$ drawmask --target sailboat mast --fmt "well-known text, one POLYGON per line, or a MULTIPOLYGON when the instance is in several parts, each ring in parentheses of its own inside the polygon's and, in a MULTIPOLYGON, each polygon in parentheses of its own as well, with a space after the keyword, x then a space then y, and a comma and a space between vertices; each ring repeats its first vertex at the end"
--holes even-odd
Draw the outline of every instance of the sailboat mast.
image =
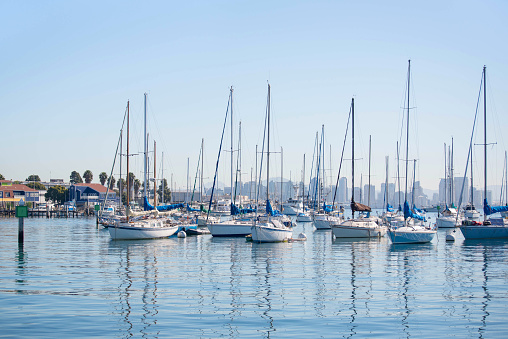
POLYGON ((165 203, 164 196, 165 192, 164 181, 164 152, 162 152, 162 157, 161 172, 161 200, 163 206, 165 203))
POLYGON ((471 185, 471 193, 470 197, 471 201, 471 206, 474 206, 473 191, 473 158, 472 160, 473 154, 473 148, 471 145, 471 156, 470 154, 471 160, 470 169, 471 177, 471 181, 470 179, 471 185))
POLYGON ((303 159, 303 164, 302 183, 302 205, 304 208, 305 209, 305 175, 305 154, 304 152, 303 159))
MULTIPOLYGON (((351 205, 354 205, 354 98, 352 98, 351 106, 352 112, 352 192, 351 205)), ((354 206, 351 206, 352 214, 353 220, 354 218, 354 206)))
POLYGON ((323 194, 323 190, 325 186, 325 125, 321 125, 321 145, 322 145, 321 149, 321 153, 323 160, 319 162, 323 163, 322 164, 321 177, 320 184, 318 188, 319 190, 319 204, 321 204, 321 201, 324 201, 323 194))
MULTIPOLYGON (((487 108, 486 101, 486 66, 484 66, 483 69, 483 75, 484 79, 483 83, 484 87, 484 205, 485 207, 487 196, 487 134, 486 113, 487 108)), ((485 212, 484 214, 484 220, 488 219, 487 218, 487 216, 485 212)))
POLYGON ((445 179, 444 186, 444 192, 445 202, 445 206, 447 206, 447 193, 448 189, 447 184, 448 186, 447 180, 448 176, 447 171, 446 160, 447 156, 446 147, 446 143, 444 143, 444 162, 445 173, 444 181, 445 179))
POLYGON ((370 206, 370 202, 371 184, 371 134, 369 137, 369 163, 368 180, 368 206, 370 206))
POLYGON ((283 210, 283 149, 281 146, 281 194, 280 209, 281 213, 283 210))
MULTIPOLYGON (((129 173, 129 127, 130 113, 129 102, 128 100, 127 107, 127 208, 126 212, 129 208, 130 204, 130 198, 129 173)), ((127 221, 128 219, 128 213, 126 213, 127 217, 127 221)))
MULTIPOLYGON (((257 204, 258 194, 258 173, 258 145, 256 145, 256 149, 255 164, 255 173, 254 178, 255 176, 254 191, 256 203, 257 204)), ((256 205, 256 210, 257 208, 257 206, 256 205)), ((252 197, 251 198, 252 200, 252 197)))
POLYGON ((231 139, 230 143, 231 167, 231 205, 233 202, 233 90, 232 85, 230 89, 231 101, 231 139))
POLYGON ((144 196, 146 197, 148 196, 147 187, 147 180, 148 182, 147 173, 147 155, 148 157, 147 150, 147 134, 146 132, 147 128, 146 109, 146 105, 147 93, 144 93, 144 196))
POLYGON ((408 89, 407 96, 407 123, 406 144, 406 160, 405 158, 406 165, 406 169, 405 188, 405 202, 407 201, 407 197, 408 173, 408 157, 409 141, 408 143, 409 137, 409 118, 410 90, 410 60, 408 60, 408 86, 407 91, 408 89))
MULTIPOLYGON (((118 183, 119 193, 120 194, 119 205, 120 207, 123 206, 122 201, 122 163, 123 145, 123 126, 120 132, 120 169, 120 173, 119 175, 120 179, 118 183)), ((129 106, 129 101, 128 104, 129 106)))
POLYGON ((508 207, 508 159, 506 153, 506 151, 504 151, 504 171, 505 169, 504 178, 504 186, 505 194, 504 196, 506 200, 506 204, 508 207))
POLYGON ((269 200, 269 169, 270 149, 270 85, 268 84, 267 113, 267 200, 269 200))
POLYGON ((383 206, 383 208, 387 208, 388 200, 388 184, 389 166, 389 156, 387 156, 385 157, 386 169, 385 186, 385 206, 383 206))
POLYGON ((154 139, 154 170, 153 168, 154 174, 154 207, 156 210, 157 202, 157 193, 156 176, 156 142, 154 139))
POLYGON ((453 136, 452 139, 451 149, 450 168, 450 183, 451 187, 450 189, 451 201, 451 205, 454 206, 455 195, 454 188, 454 183, 453 164, 453 150, 454 152, 453 145, 453 136))
POLYGON ((415 183, 416 167, 416 159, 414 159, 414 167, 413 176, 412 193, 412 205, 415 206, 414 193, 415 195, 415 183))
POLYGON ((241 205, 242 188, 243 190, 241 171, 242 166, 241 151, 241 120, 239 123, 239 144, 238 153, 239 165, 237 170, 238 172, 238 183, 234 184, 237 185, 239 184, 240 188, 239 192, 240 194, 240 202, 239 202, 241 205))
POLYGON ((202 203, 203 189, 203 171, 204 153, 204 138, 202 138, 201 151, 201 170, 200 187, 200 203, 202 203))
POLYGON ((400 209, 401 205, 401 194, 400 177, 400 157, 399 153, 400 149, 399 148, 399 144, 397 140, 397 175, 398 193, 398 206, 400 209))

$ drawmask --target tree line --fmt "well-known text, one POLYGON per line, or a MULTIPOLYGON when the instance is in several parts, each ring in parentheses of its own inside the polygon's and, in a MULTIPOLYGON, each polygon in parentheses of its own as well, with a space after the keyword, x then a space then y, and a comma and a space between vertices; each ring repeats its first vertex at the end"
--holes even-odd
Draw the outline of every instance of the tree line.
MULTIPOLYGON (((110 190, 115 190, 115 185, 116 183, 117 192, 122 198, 122 202, 126 203, 127 197, 126 187, 127 188, 126 180, 122 178, 117 181, 114 176, 108 177, 107 172, 101 172, 99 175, 99 180, 101 185, 109 187, 110 190)), ((61 204, 68 200, 68 190, 64 186, 56 185, 57 186, 50 187, 45 195, 45 199, 61 204)), ((70 183, 73 184, 83 183, 83 177, 85 183, 91 183, 94 177, 91 170, 86 170, 82 177, 78 171, 72 171, 70 175, 70 183)), ((138 196, 141 186, 143 186, 142 182, 136 178, 134 174, 131 171, 128 175, 129 185, 131 189, 131 195, 138 196)), ((45 190, 46 188, 41 182, 40 176, 35 174, 31 174, 26 179, 28 187, 39 190, 45 190)), ((169 201, 171 197, 171 192, 167 185, 167 180, 163 179, 158 188, 158 197, 160 202, 164 196, 164 201, 169 201)), ((4 176, 0 173, 0 180, 5 180, 4 176)))

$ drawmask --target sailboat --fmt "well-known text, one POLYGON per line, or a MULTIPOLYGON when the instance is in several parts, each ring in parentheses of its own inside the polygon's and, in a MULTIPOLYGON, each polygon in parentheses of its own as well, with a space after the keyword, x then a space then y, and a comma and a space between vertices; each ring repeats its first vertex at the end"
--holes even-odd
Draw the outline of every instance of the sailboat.
POLYGON ((423 226, 422 221, 424 218, 415 213, 410 209, 407 197, 408 166, 409 132, 409 104, 410 82, 410 60, 408 60, 408 78, 407 87, 408 91, 407 96, 407 114, 406 145, 406 175, 404 211, 404 223, 399 227, 392 224, 388 229, 389 237, 393 244, 424 243, 432 241, 437 231, 423 226))
MULTIPOLYGON (((156 211, 150 216, 145 215, 137 217, 132 217, 132 212, 130 208, 130 181, 127 176, 127 196, 126 219, 115 223, 115 225, 108 228, 110 235, 113 240, 149 239, 168 237, 175 234, 178 230, 178 226, 173 225, 168 218, 158 218, 158 211, 156 211)), ((129 102, 127 108, 127 173, 129 173, 129 102)))
POLYGON ((318 196, 314 200, 319 202, 323 201, 323 206, 317 206, 316 211, 312 215, 314 225, 317 230, 330 230, 332 224, 342 221, 337 215, 337 213, 333 213, 333 203, 331 207, 327 206, 325 200, 321 197, 322 189, 319 188, 325 185, 325 174, 324 166, 320 166, 322 162, 324 165, 324 125, 322 125, 322 129, 321 140, 319 150, 317 171, 316 178, 316 183, 315 196, 318 196), (320 180, 320 171, 322 175, 321 183, 320 180))
POLYGON ((331 228, 336 238, 362 238, 381 237, 386 234, 386 227, 378 224, 372 219, 369 217, 359 217, 355 219, 354 215, 355 211, 362 212, 371 212, 371 208, 367 205, 365 205, 355 202, 354 197, 354 118, 354 98, 352 98, 351 106, 352 138, 352 192, 351 203, 352 219, 332 224, 331 228))
MULTIPOLYGON (((208 214, 206 224, 212 236, 217 237, 244 237, 251 234, 252 219, 235 218, 233 217, 237 209, 233 202, 233 157, 231 156, 231 197, 229 213, 228 214, 232 215, 232 219, 213 223, 208 222, 209 215, 208 214)), ((226 125, 229 109, 231 106, 231 146, 233 143, 233 89, 231 86, 228 104, 228 108, 226 112, 219 151, 217 162, 216 171, 212 188, 208 210, 210 211, 213 198, 218 167, 222 146, 222 142, 226 125)), ((231 147, 231 154, 233 154, 233 151, 231 147)))
POLYGON ((449 154, 449 169, 446 168, 446 143, 445 146, 445 204, 446 208, 436 219, 436 228, 454 228, 460 225, 462 221, 462 216, 458 212, 454 204, 454 188, 453 165, 453 139, 452 137, 451 151, 449 154), (448 187, 446 183, 446 175, 450 178, 449 183, 450 203, 450 207, 446 202, 446 198, 448 187), (449 174, 447 174, 448 170, 449 170, 449 174))
POLYGON ((471 222, 465 222, 460 227, 462 233, 465 239, 489 239, 508 238, 508 226, 506 223, 504 218, 493 218, 487 219, 487 216, 495 213, 508 211, 508 206, 489 206, 487 199, 487 140, 486 115, 486 68, 484 65, 483 70, 484 108, 484 219, 483 223, 471 222))
POLYGON ((252 237, 252 242, 278 242, 287 241, 292 238, 293 230, 292 228, 287 226, 283 223, 275 216, 270 204, 269 195, 269 169, 270 161, 269 163, 270 155, 270 86, 268 83, 267 110, 267 114, 266 119, 267 123, 266 127, 267 135, 267 174, 266 197, 266 210, 267 214, 263 216, 260 216, 253 220, 253 223, 251 227, 252 237))

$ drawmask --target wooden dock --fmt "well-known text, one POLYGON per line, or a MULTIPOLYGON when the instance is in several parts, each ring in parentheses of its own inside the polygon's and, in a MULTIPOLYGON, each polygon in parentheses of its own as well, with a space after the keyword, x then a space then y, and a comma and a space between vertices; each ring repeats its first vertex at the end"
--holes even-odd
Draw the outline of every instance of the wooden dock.
MULTIPOLYGON (((93 215, 93 210, 92 212, 88 211, 78 211, 56 210, 46 210, 44 211, 40 210, 36 210, 28 209, 28 217, 36 218, 74 218, 93 215)), ((4 209, 0 209, 0 217, 15 217, 15 210, 4 209)))

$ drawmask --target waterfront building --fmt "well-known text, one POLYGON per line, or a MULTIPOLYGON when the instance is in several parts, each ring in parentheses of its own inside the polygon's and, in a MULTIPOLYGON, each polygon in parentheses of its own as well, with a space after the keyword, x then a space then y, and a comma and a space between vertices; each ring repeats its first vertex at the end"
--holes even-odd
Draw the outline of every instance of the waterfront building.
POLYGON ((116 192, 111 190, 107 191, 107 187, 100 184, 94 183, 78 183, 72 184, 69 188, 69 201, 75 202, 76 206, 88 206, 93 205, 104 202, 106 197, 106 193, 108 193, 108 201, 117 201, 118 199, 116 192))
POLYGON ((9 180, 0 180, 0 201, 3 207, 5 207, 5 203, 13 203, 17 205, 21 199, 26 202, 31 202, 37 205, 40 201, 39 196, 39 191, 31 188, 23 184, 14 184, 9 180))

